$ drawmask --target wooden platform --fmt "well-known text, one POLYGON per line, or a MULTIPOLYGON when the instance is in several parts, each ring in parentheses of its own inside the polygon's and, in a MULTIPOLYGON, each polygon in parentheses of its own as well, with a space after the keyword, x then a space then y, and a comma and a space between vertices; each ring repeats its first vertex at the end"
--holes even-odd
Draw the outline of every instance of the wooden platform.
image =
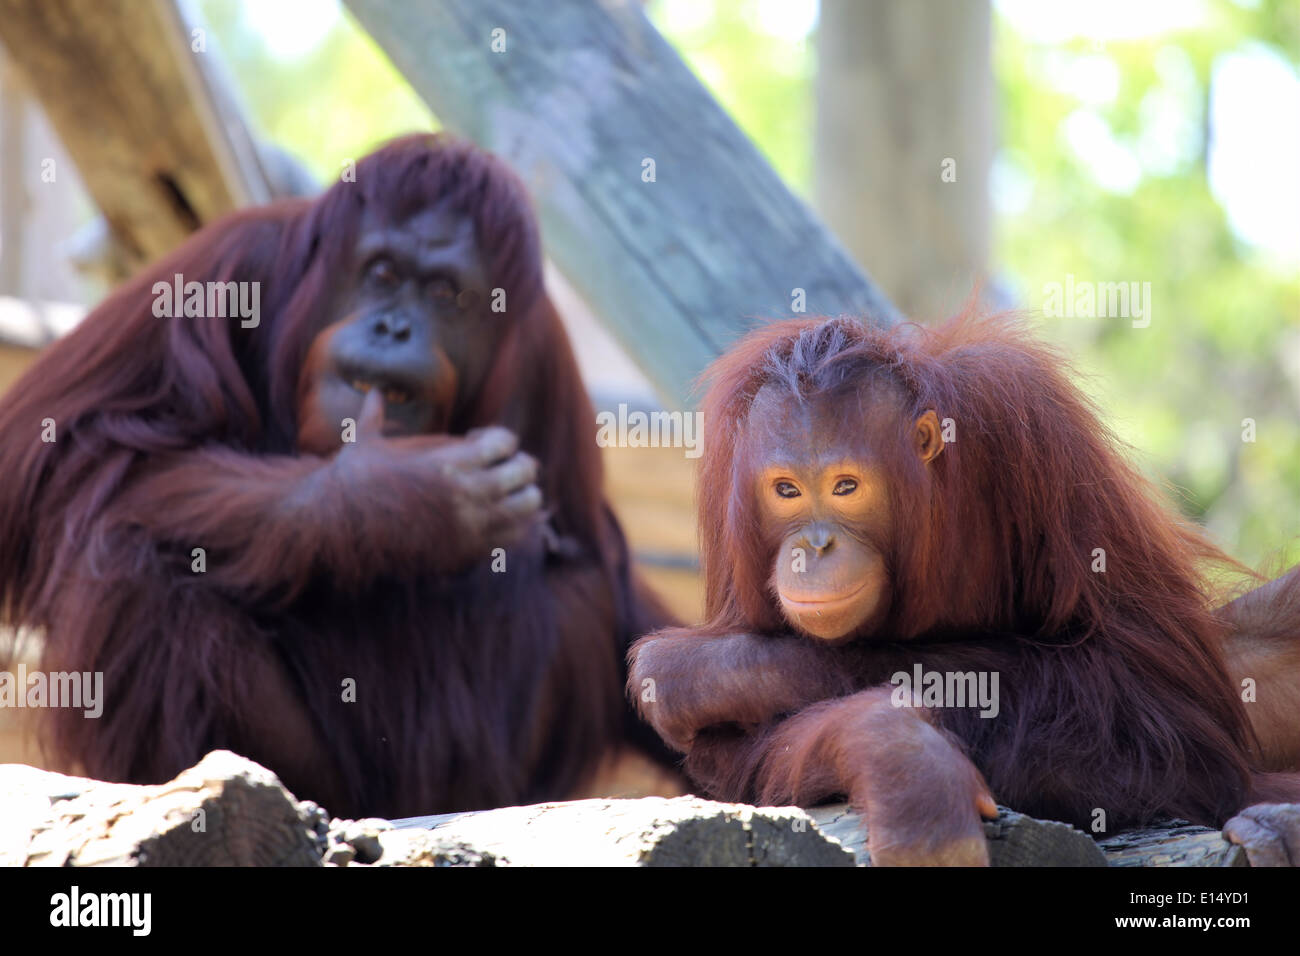
POLYGON ((623 526, 634 554, 642 558, 638 565, 646 579, 684 621, 697 622, 703 611, 703 589, 698 567, 698 553, 694 514, 694 484, 697 459, 687 459, 680 448, 605 448, 603 453, 608 494, 623 526))

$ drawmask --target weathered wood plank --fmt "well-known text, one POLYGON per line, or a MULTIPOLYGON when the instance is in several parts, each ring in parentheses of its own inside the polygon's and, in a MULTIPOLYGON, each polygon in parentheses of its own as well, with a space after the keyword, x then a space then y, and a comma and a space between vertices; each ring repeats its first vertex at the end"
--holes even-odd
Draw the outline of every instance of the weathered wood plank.
POLYGON ((233 113, 228 91, 213 88, 206 52, 193 52, 191 31, 172 0, 106 4, 93 0, 0 0, 0 40, 12 62, 23 72, 59 136, 73 158, 89 192, 135 265, 166 252, 199 226, 241 205, 264 200, 268 194, 249 132, 233 113))
POLYGON ((522 174, 538 203, 548 252, 668 401, 685 405, 695 375, 739 333, 762 319, 791 314, 793 289, 804 289, 807 314, 855 313, 893 322, 897 313, 802 202, 795 197, 649 22, 635 0, 557 0, 547 4, 494 0, 439 0, 414 6, 400 0, 347 0, 347 5, 446 126, 503 156, 522 174), (654 182, 642 181, 647 159, 654 163, 654 182))

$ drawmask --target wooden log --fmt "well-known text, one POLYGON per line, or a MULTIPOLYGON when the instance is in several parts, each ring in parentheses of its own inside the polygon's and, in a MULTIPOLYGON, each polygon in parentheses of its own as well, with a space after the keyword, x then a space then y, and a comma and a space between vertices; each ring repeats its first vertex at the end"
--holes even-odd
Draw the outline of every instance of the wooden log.
POLYGON ((547 252, 671 405, 684 405, 696 374, 742 331, 764 319, 790 315, 800 289, 808 315, 855 313, 892 323, 898 314, 803 203, 793 195, 644 15, 637 0, 557 0, 547 4, 496 0, 441 0, 415 5, 399 0, 347 0, 347 5, 446 126, 505 157, 527 182, 539 206, 547 252))
MULTIPOLYGON (((854 866, 853 855, 818 830, 809 816, 797 807, 761 808, 708 801, 692 797, 671 798, 648 797, 637 800, 595 799, 501 809, 443 817, 433 833, 442 841, 461 845, 493 857, 497 866, 710 866, 733 867, 805 866, 854 866)), ((417 857, 405 848, 413 831, 407 828, 381 833, 386 856, 393 864, 417 857)))
POLYGON ((0 0, 0 40, 13 64, 21 70, 76 164, 86 187, 135 265, 171 250, 195 228, 239 206, 268 198, 253 143, 227 92, 212 84, 207 35, 198 38, 171 0, 107 4, 94 0, 0 0))
MULTIPOLYGON (((1063 823, 1038 820, 1000 806, 1000 816, 995 820, 985 822, 985 833, 989 843, 990 865, 996 867, 1033 866, 1107 866, 1106 856, 1089 836, 1063 823)), ((844 803, 810 810, 810 814, 822 832, 835 838, 854 854, 859 865, 870 865, 865 822, 844 803)))
MULTIPOLYGON (((997 820, 984 822, 992 867, 1199 866, 1248 866, 1243 849, 1225 841, 1219 832, 1174 820, 1166 825, 1124 832, 1099 842, 1065 823, 1032 818, 1003 807, 997 820)), ((444 840, 490 853, 509 864, 512 841, 483 837, 491 834, 497 815, 527 809, 533 822, 544 820, 550 808, 574 805, 562 804, 540 807, 429 816, 393 821, 394 831, 382 835, 392 850, 391 861, 418 857, 419 849, 405 850, 402 835, 412 830, 432 833, 444 840)), ((865 822, 844 803, 803 810, 817 830, 852 854, 857 865, 870 866, 865 822)), ((743 805, 713 804, 693 797, 657 802, 698 812, 715 805, 734 809, 743 805)), ((595 814, 575 828, 574 840, 585 839, 577 831, 598 829, 593 824, 603 818, 595 814)), ((618 805, 630 801, 604 801, 603 813, 618 813, 618 805)), ((761 816, 769 812, 788 813, 792 808, 751 808, 761 816)), ((532 851, 522 859, 532 866, 532 851)), ((512 819, 509 826, 517 834, 517 823, 512 819)), ((645 803, 655 798, 630 803, 645 803)))
POLYGON ((320 866, 324 837, 315 805, 298 803, 285 791, 274 774, 251 761, 227 751, 215 751, 165 785, 151 786, 116 784, 46 772, 19 765, 0 766, 0 866, 320 866))
MULTIPOLYGON (((0 866, 314 865, 426 866, 868 866, 864 821, 842 804, 805 811, 794 807, 754 807, 695 798, 593 799, 399 820, 332 820, 314 803, 296 800, 269 770, 226 751, 215 751, 170 782, 156 787, 106 783, 13 765, 0 766, 0 866)), ((1098 842, 1065 824, 1038 820, 1004 809, 998 819, 984 824, 993 866, 1247 866, 1243 850, 1227 843, 1218 832, 1180 822, 1118 834, 1098 842)))
MULTIPOLYGON (((1060 822, 1038 820, 1000 806, 1000 817, 984 824, 990 844, 990 864, 996 867, 1033 866, 1081 866, 1222 867, 1249 866, 1244 849, 1225 840, 1220 831, 1176 820, 1162 824, 1122 832, 1096 841, 1081 831, 1060 822)), ((840 804, 808 810, 820 829, 852 851, 860 865, 869 865, 865 823, 844 804, 840 804)))
POLYGON ((1142 828, 1123 832, 1097 842, 1106 854, 1109 865, 1123 867, 1139 866, 1206 867, 1249 867, 1249 863, 1244 848, 1226 841, 1219 831, 1182 821, 1173 821, 1163 826, 1142 828))

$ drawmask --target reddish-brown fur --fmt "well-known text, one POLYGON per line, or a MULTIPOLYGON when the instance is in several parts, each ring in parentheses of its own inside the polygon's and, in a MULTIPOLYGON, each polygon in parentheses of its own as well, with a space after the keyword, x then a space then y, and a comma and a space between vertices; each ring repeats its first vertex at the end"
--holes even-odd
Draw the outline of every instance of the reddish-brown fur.
MULTIPOLYGON (((1225 615, 1216 615, 1230 577, 1244 571, 1167 505, 1133 466, 1070 378, 1065 362, 1012 318, 962 318, 929 330, 910 325, 887 331, 850 319, 781 321, 753 332, 710 368, 705 406, 706 441, 699 486, 699 521, 707 597, 706 624, 651 634, 634 646, 629 688, 644 716, 686 755, 686 770, 710 795, 729 800, 812 803, 841 793, 874 806, 891 840, 924 842, 970 836, 982 787, 959 753, 967 754, 1000 803, 1093 830, 1095 809, 1105 810, 1107 831, 1168 815, 1219 825, 1251 800, 1256 743, 1224 661, 1225 615), (895 531, 887 559, 893 584, 889 618, 872 634, 831 646, 791 632, 770 589, 775 543, 764 538, 753 490, 746 419, 759 388, 778 385, 794 403, 845 391, 843 413, 866 421, 892 415, 894 437, 874 450, 885 459, 895 531), (970 707, 890 714, 879 688, 917 663, 936 671, 998 671, 1002 711, 987 720, 970 707), (910 446, 912 423, 929 408, 956 423, 956 437, 927 468, 910 446), (918 750, 908 743, 924 721, 958 749, 948 753, 934 737, 918 750), (1105 573, 1092 571, 1095 548, 1105 549, 1105 573), (883 382, 892 400, 882 401, 872 382, 883 382)), ((1300 635, 1300 602, 1267 602, 1274 632, 1300 635)), ((1300 794, 1294 777, 1255 776, 1256 798, 1300 794)))
MULTIPOLYGON (((1227 663, 1234 687, 1244 690, 1247 678, 1253 683, 1253 699, 1246 708, 1259 743, 1259 754, 1255 764, 1263 771, 1289 771, 1300 767, 1300 567, 1296 567, 1280 577, 1234 600, 1216 613, 1226 627, 1227 663)), ((1296 798, 1296 793, 1287 786, 1278 797, 1296 798)), ((1260 799, 1266 787, 1274 785, 1260 780, 1260 799)))
POLYGON ((54 751, 99 778, 140 782, 163 781, 217 746, 241 751, 277 770, 290 788, 342 815, 402 815, 562 798, 636 727, 621 697, 626 640, 665 616, 631 581, 626 547, 603 495, 593 413, 561 324, 545 292, 537 228, 522 185, 500 162, 470 145, 421 135, 397 141, 358 163, 356 181, 337 184, 316 201, 293 201, 244 212, 210 226, 108 298, 71 334, 51 347, 0 404, 0 589, 8 621, 45 628, 44 668, 103 671, 108 705, 98 721, 70 709, 49 712, 54 751), (571 545, 560 559, 539 532, 510 548, 507 574, 490 574, 487 561, 453 574, 443 567, 451 515, 436 483, 414 488, 398 474, 368 476, 364 495, 339 479, 329 460, 296 451, 296 404, 303 365, 366 207, 382 209, 395 221, 434 202, 449 202, 473 223, 492 286, 507 290, 511 328, 484 386, 448 431, 454 434, 492 423, 506 425, 541 464, 540 485, 553 528, 571 545), (235 280, 261 282, 261 325, 251 330, 228 318, 158 319, 151 312, 153 282, 179 273, 188 281, 235 280), (190 552, 206 548, 207 573, 192 574, 190 552), (356 679, 357 703, 342 703, 342 680, 356 679), (42 420, 57 423, 58 442, 41 443, 42 420))

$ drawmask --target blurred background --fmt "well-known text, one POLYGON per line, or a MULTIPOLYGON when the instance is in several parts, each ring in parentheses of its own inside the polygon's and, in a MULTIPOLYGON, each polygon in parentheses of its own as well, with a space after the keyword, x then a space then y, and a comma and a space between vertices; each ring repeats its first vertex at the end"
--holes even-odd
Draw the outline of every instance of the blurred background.
MULTIPOLYGON (((907 314, 925 321, 955 312, 978 286, 987 304, 1026 310, 1041 332, 1074 358, 1083 385, 1146 470, 1233 555, 1270 571, 1300 560, 1300 8, 1294 0, 969 0, 654 0, 645 7, 652 21, 798 196, 806 200, 878 285, 907 314), (1138 329, 1126 318, 1054 315, 1046 305, 1050 288, 1068 283, 1150 282, 1151 324, 1138 329), (958 157, 955 189, 942 189, 942 158, 958 157), (1244 419, 1254 420, 1254 441, 1242 440, 1244 419)), ((201 0, 195 6, 260 137, 291 152, 321 183, 388 137, 440 124, 376 45, 335 0, 201 0)), ((6 386, 39 344, 71 324, 107 291, 94 269, 94 207, 84 191, 42 188, 39 157, 65 155, 22 79, 4 67, 0 51, 0 300, 0 385, 6 386)), ((693 564, 690 463, 677 451, 650 459, 646 450, 610 449, 611 489, 638 552, 681 612, 693 617, 700 604, 693 564)), ((597 403, 656 403, 655 390, 555 272, 551 277, 597 403)))

